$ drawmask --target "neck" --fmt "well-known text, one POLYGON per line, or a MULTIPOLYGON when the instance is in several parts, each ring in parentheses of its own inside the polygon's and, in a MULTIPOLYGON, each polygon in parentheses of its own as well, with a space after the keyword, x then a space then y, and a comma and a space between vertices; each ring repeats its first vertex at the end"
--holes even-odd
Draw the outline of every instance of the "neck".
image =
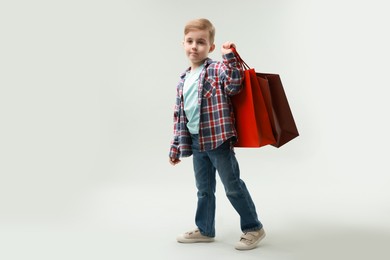
POLYGON ((195 70, 196 69, 203 65, 205 60, 201 61, 203 62, 195 63, 191 63, 191 70, 195 70))

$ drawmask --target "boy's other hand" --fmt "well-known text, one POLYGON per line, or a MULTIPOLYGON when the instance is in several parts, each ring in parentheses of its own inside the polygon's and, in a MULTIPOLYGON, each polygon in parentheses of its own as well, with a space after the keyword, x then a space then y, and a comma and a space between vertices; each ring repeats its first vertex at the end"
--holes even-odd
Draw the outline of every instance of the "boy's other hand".
POLYGON ((174 166, 175 165, 181 162, 181 160, 177 158, 169 158, 169 160, 170 164, 174 166))
POLYGON ((236 45, 232 42, 229 41, 225 42, 222 46, 221 51, 223 55, 227 54, 231 52, 232 52, 231 48, 236 48, 236 45))

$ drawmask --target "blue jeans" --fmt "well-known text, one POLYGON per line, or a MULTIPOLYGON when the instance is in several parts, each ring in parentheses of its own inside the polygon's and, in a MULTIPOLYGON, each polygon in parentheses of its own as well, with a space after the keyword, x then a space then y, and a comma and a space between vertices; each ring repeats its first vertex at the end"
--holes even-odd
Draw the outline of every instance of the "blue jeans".
POLYGON ((262 225, 258 218, 255 207, 244 181, 240 180, 240 175, 239 166, 235 156, 234 150, 230 147, 230 139, 215 149, 202 152, 199 151, 199 146, 198 135, 191 135, 192 139, 193 160, 193 164, 195 175, 196 185, 198 190, 197 194, 198 200, 195 222, 201 233, 206 236, 215 237, 215 216, 216 200, 215 196, 216 186, 216 172, 217 170, 223 184, 227 198, 240 216, 241 231, 246 232, 262 229, 262 225))

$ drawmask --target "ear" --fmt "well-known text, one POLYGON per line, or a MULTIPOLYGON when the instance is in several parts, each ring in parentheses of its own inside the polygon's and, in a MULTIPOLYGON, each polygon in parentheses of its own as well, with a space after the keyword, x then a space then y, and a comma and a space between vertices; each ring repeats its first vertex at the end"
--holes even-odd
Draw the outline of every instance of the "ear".
POLYGON ((215 48, 215 44, 212 44, 210 47, 209 51, 211 54, 212 50, 213 52, 215 48))

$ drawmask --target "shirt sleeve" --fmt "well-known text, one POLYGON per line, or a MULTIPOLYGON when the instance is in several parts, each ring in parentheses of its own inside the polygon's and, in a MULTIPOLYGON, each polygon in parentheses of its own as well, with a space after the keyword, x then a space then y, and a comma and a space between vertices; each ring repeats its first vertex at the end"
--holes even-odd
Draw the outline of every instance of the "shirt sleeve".
POLYGON ((233 52, 223 55, 223 62, 224 66, 222 68, 220 72, 220 77, 223 83, 224 89, 227 95, 232 96, 238 94, 242 89, 242 85, 244 77, 244 72, 242 67, 235 56, 233 52))
POLYGON ((172 139, 169 153, 169 157, 172 158, 178 158, 180 157, 179 140, 179 135, 180 129, 179 129, 180 107, 180 103, 181 99, 180 98, 179 92, 177 89, 176 102, 174 108, 173 122, 174 126, 173 133, 173 139, 172 139))

